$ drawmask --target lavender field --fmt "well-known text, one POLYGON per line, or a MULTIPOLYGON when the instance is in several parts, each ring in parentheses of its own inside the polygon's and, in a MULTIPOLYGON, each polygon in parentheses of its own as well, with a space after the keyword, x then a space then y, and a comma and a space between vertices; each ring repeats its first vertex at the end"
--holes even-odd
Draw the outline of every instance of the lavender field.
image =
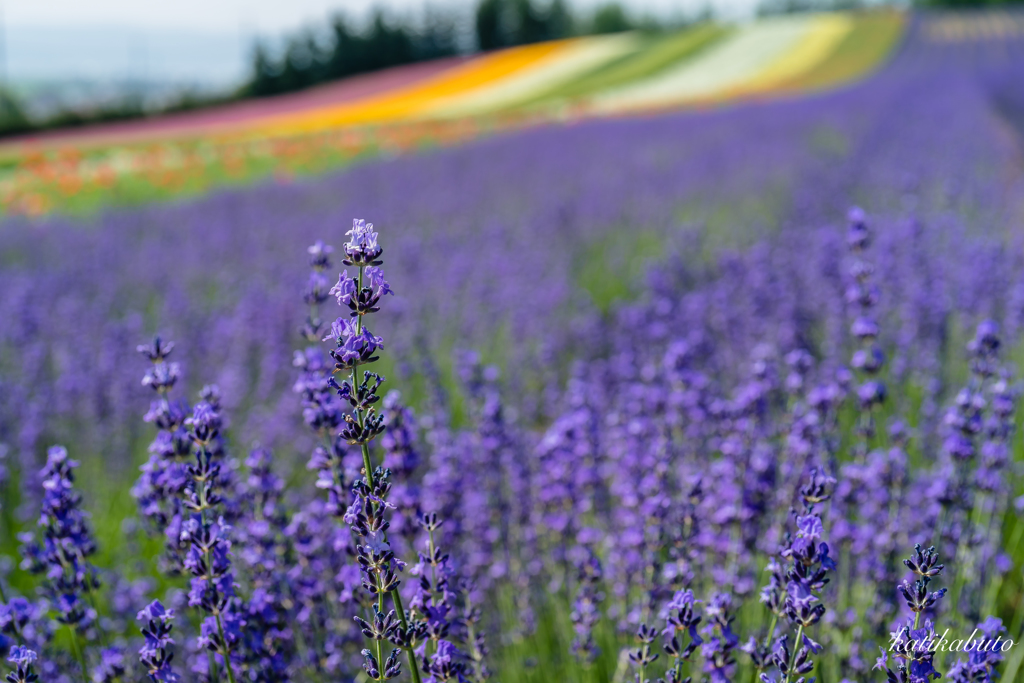
POLYGON ((536 128, 448 149, 373 161, 335 175, 226 191, 183 202, 109 211, 92 218, 4 219, 0 232, 0 638, 11 681, 404 681, 601 682, 899 682, 1024 680, 1024 493, 1019 399, 1024 355, 1024 39, 937 41, 920 15, 891 63, 869 79, 833 92, 712 109, 536 128), (894 637, 921 642, 943 635, 975 647, 890 648, 894 637))

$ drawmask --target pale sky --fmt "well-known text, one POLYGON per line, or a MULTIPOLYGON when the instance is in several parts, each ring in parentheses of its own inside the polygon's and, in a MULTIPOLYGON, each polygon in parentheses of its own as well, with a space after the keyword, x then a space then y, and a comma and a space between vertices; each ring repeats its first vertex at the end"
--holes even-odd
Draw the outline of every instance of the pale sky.
MULTIPOLYGON (((327 16, 339 11, 354 17, 365 16, 371 7, 383 6, 401 13, 421 14, 426 6, 453 8, 469 17, 476 0, 0 0, 0 77, 17 82, 85 79, 105 81, 118 79, 183 81, 216 85, 238 81, 247 71, 251 48, 256 37, 276 38, 303 26, 323 26, 327 16)), ((665 18, 695 13, 710 1, 722 16, 743 16, 754 8, 758 0, 623 0, 622 4, 637 15, 651 14, 665 18)), ((573 9, 586 14, 603 0, 568 0, 573 9)))
MULTIPOLYGON (((341 10, 355 14, 365 13, 371 6, 382 5, 401 10, 421 10, 428 3, 423 0, 56 0, 0 0, 0 6, 8 27, 49 25, 96 26, 116 25, 164 29, 208 30, 216 32, 237 31, 240 26, 259 32, 278 32, 320 19, 335 11, 341 10)), ((705 0, 624 0, 623 5, 640 13, 668 14, 701 7, 705 0)), ((727 11, 736 11, 755 6, 754 0, 714 0, 715 5, 727 11)), ((469 8, 476 4, 471 0, 434 0, 428 4, 440 7, 469 8)), ((602 4, 601 0, 571 0, 569 4, 579 9, 589 9, 602 4)))

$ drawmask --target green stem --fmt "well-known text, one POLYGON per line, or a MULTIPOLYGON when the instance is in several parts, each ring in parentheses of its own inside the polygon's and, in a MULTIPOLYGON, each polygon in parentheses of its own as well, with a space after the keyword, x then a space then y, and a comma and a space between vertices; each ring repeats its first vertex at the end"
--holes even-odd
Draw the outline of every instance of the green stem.
MULTIPOLYGON (((391 590, 391 596, 403 630, 408 630, 408 624, 400 595, 397 589, 391 590)), ((414 683, 421 683, 421 679, 415 654, 411 646, 407 650, 408 660, 414 683)))
MULTIPOLYGON (((96 614, 97 620, 99 620, 99 611, 96 600, 94 590, 92 587, 86 587, 85 592, 86 598, 90 606, 96 614)), ((105 647, 108 643, 109 639, 106 631, 102 629, 98 629, 101 646, 105 647)))
MULTIPOLYGON (((220 640, 224 648, 222 655, 226 672, 230 683, 235 683, 235 679, 231 659, 231 650, 226 638, 219 610, 214 614, 220 640)), ((208 524, 206 513, 209 506, 206 496, 205 480, 199 480, 201 525, 205 528, 208 524)), ((204 557, 207 573, 211 572, 213 565, 210 550, 207 546, 204 550, 204 557)), ((213 585, 212 576, 207 576, 211 586, 213 585)), ((216 662, 210 653, 211 665, 216 662)), ((202 449, 204 452, 207 444, 203 443, 202 449)), ((211 674, 215 671, 212 667, 211 674)), ((206 454, 208 458, 212 456, 206 454)))
POLYGON ((764 647, 769 648, 771 644, 777 624, 778 618, 778 614, 774 613, 772 617, 767 635, 764 642, 764 647))
MULTIPOLYGON (((975 529, 979 528, 986 500, 986 496, 982 493, 975 497, 975 502, 968 519, 968 523, 958 542, 954 562, 957 568, 951 593, 951 598, 953 602, 954 610, 962 605, 962 593, 966 587, 968 564, 969 545, 975 529)), ((970 562, 970 569, 974 569, 974 562, 970 562)))
POLYGON ((481 666, 483 657, 476 645, 476 636, 474 627, 472 622, 467 622, 467 635, 471 658, 473 663, 473 669, 477 680, 483 680, 481 666))
POLYGON ((1012 681, 1017 680, 1017 673, 1024 658, 1024 648, 1018 647, 1012 649, 1012 653, 1008 659, 1008 663, 1003 675, 1003 679, 1007 681, 1012 681))
POLYGON ((784 683, 789 683, 790 679, 790 673, 795 665, 796 660, 800 649, 800 643, 802 639, 804 625, 801 624, 798 628, 795 640, 793 652, 789 664, 787 668, 787 672, 784 678, 784 683))
POLYGON ((383 659, 382 645, 382 641, 378 639, 379 640, 375 640, 375 646, 380 678, 374 680, 384 680, 384 670, 385 663, 383 659))
MULTIPOLYGON (((1018 550, 1021 539, 1021 535, 1020 531, 1024 530, 1024 521, 1017 517, 1017 522, 1015 528, 1015 534, 1011 543, 1006 546, 1006 548, 1011 557, 1019 557, 1018 550)), ((1024 620, 1024 610, 1017 609, 1008 633, 1020 633, 1022 624, 1024 620)), ((1013 680, 1011 677, 1006 680, 1013 680)), ((1018 648, 1023 650, 1024 648, 1018 648)))
POLYGON ((934 540, 932 544, 936 547, 941 547, 945 524, 948 513, 948 506, 943 504, 936 528, 934 540))
POLYGON ((235 679, 232 665, 230 659, 230 649, 227 642, 220 613, 218 612, 215 616, 219 636, 225 648, 225 652, 223 655, 227 675, 230 683, 235 683, 235 679))
POLYGON ((217 665, 214 653, 208 650, 207 652, 209 672, 210 674, 210 680, 214 683, 219 683, 219 668, 217 665))
POLYGON ((84 654, 79 641, 77 631, 70 623, 68 626, 70 632, 73 654, 81 669, 83 681, 88 681, 88 669, 84 654))

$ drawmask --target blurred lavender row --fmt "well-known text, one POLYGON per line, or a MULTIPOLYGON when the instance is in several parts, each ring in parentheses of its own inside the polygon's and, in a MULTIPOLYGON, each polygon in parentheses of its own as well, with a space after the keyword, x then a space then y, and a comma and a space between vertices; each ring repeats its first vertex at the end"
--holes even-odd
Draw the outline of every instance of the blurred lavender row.
POLYGON ((368 215, 392 232, 397 297, 386 332, 402 341, 396 357, 414 363, 417 349, 498 347, 517 368, 550 363, 572 347, 575 321, 587 321, 592 299, 579 282, 621 272, 640 236, 647 246, 642 258, 681 250, 708 270, 740 268, 737 258, 791 259, 779 273, 827 271, 838 252, 823 243, 847 206, 860 203, 876 215, 917 221, 910 242, 882 228, 886 277, 894 278, 888 310, 914 299, 903 295, 914 281, 923 282, 934 305, 952 311, 1000 314, 1012 335, 1019 320, 1019 264, 1006 245, 1019 207, 1022 179, 1013 171, 1019 142, 1011 121, 1022 123, 1018 42, 986 47, 935 46, 912 34, 893 64, 869 82, 808 100, 754 105, 719 111, 590 123, 509 135, 462 148, 370 164, 324 180, 224 192, 191 203, 117 211, 90 220, 8 220, 0 233, 3 324, 0 334, 0 437, 17 459, 40 464, 45 440, 75 439, 90 451, 109 450, 125 470, 124 455, 132 441, 137 383, 121 358, 140 336, 154 332, 192 340, 185 359, 194 373, 220 385, 225 402, 264 443, 275 444, 295 413, 286 401, 291 359, 290 336, 299 321, 290 303, 297 271, 289 257, 316 238, 340 234, 352 215, 368 215), (819 260, 804 258, 804 244, 819 260))

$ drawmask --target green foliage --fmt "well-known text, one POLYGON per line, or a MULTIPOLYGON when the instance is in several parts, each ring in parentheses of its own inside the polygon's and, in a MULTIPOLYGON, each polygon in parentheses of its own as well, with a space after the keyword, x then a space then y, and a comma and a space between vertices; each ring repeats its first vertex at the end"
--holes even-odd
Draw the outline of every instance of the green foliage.
POLYGON ((637 230, 624 228, 620 231, 613 233, 607 238, 588 246, 577 259, 574 270, 576 281, 582 290, 589 294, 594 305, 603 312, 609 312, 617 303, 634 298, 643 284, 641 276, 651 261, 664 254, 664 243, 662 237, 652 230, 637 230))
POLYGON ((299 90, 319 83, 385 68, 457 54, 456 22, 448 15, 434 11, 428 12, 422 28, 391 20, 380 9, 373 13, 368 26, 361 30, 342 15, 335 16, 331 22, 328 39, 323 41, 311 30, 304 30, 291 37, 279 58, 274 59, 265 44, 257 44, 254 50, 251 81, 241 90, 243 95, 264 96, 299 90))
POLYGON ((482 51, 567 37, 572 34, 574 23, 573 18, 564 0, 553 0, 545 7, 539 7, 530 0, 481 0, 477 7, 475 21, 477 45, 482 51))
POLYGON ((25 132, 31 129, 32 125, 17 99, 9 92, 5 90, 0 90, 0 135, 11 135, 25 132))
POLYGON ((604 34, 622 32, 634 29, 636 27, 627 15, 621 4, 617 2, 611 2, 598 8, 593 18, 591 32, 595 34, 604 34))
POLYGON ((477 8, 475 18, 475 28, 478 47, 482 50, 488 50, 503 47, 510 38, 506 36, 505 27, 506 23, 504 12, 506 4, 501 0, 482 0, 477 8))

